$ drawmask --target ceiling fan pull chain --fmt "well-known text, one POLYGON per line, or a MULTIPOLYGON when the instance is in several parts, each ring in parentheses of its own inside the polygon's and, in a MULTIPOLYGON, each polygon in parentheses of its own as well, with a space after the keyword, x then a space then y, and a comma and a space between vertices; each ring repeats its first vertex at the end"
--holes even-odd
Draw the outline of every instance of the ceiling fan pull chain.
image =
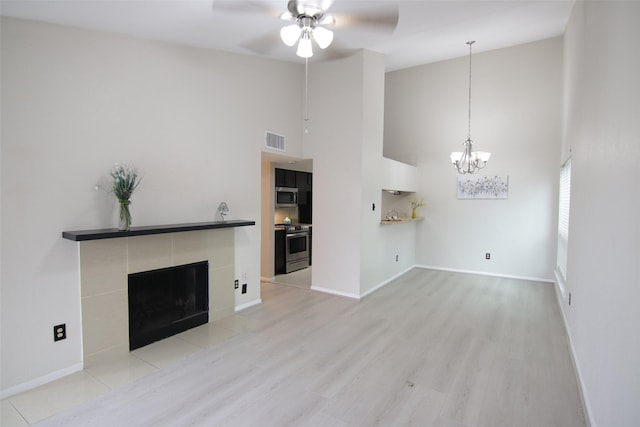
POLYGON ((305 92, 304 119, 304 133, 308 133, 308 124, 309 120, 308 113, 308 61, 309 63, 308 58, 305 58, 305 92))

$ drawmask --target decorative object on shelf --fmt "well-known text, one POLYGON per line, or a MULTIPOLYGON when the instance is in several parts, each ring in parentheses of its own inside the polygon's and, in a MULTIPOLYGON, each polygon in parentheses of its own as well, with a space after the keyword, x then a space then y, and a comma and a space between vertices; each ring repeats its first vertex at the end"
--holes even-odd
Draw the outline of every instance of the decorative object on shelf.
POLYGON ((386 215, 386 220, 389 221, 400 221, 401 219, 398 212, 394 209, 390 210, 389 210, 386 215))
POLYGON ((425 205, 424 200, 425 199, 421 199, 413 198, 410 202, 412 209, 412 213, 411 217, 412 219, 416 219, 417 215, 417 208, 421 207, 425 205))
POLYGON ((220 203, 217 211, 221 217, 221 221, 225 221, 225 214, 226 216, 229 212, 229 209, 227 204, 224 201, 220 203))
POLYGON ((283 224, 286 225, 291 225, 291 219, 289 217, 285 217, 283 220, 283 224))
POLYGON ((130 201, 133 192, 140 183, 141 179, 139 176, 136 168, 125 164, 117 164, 116 162, 110 174, 113 180, 112 187, 112 191, 119 203, 119 218, 118 229, 124 231, 129 231, 131 226, 130 201))
POLYGON ((508 199, 508 176, 467 176, 458 176, 457 193, 457 199, 508 199))
POLYGON ((454 166, 460 174, 473 174, 485 167, 491 155, 489 152, 472 151, 472 147, 474 143, 471 139, 470 133, 471 123, 471 55, 472 45, 476 41, 470 41, 465 44, 469 44, 469 98, 468 121, 468 136, 464 144, 464 152, 452 152, 450 158, 454 166))

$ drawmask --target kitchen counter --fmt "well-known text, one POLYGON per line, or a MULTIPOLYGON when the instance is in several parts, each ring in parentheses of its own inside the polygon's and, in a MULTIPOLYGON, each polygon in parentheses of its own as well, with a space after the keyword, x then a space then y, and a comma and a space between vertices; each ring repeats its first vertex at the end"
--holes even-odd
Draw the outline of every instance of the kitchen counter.
MULTIPOLYGON (((287 226, 283 224, 276 224, 274 225, 274 229, 275 231, 282 230, 286 230, 286 228, 287 226)), ((312 228, 312 224, 293 223, 289 226, 304 226, 310 228, 312 228)))

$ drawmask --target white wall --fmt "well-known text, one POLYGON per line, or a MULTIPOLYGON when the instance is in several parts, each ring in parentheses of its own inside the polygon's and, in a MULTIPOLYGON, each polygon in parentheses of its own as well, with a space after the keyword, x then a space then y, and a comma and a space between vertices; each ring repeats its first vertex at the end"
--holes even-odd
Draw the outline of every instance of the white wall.
POLYGON ((94 191, 94 184, 104 179, 115 162, 133 163, 145 176, 132 199, 133 226, 213 220, 219 201, 228 202, 232 217, 258 221, 256 226, 236 230, 236 275, 240 280, 246 272, 249 293, 236 295, 236 306, 259 300, 260 248, 260 166, 265 128, 287 135, 288 156, 300 156, 302 150, 301 115, 303 76, 299 65, 33 22, 2 18, 1 38, 2 70, 2 219, 2 308, 2 393, 78 366, 81 361, 78 244, 60 238, 63 230, 115 227, 115 204, 105 191, 94 191), (52 325, 67 323, 68 340, 53 344, 52 325))
POLYGON ((313 63, 309 66, 309 122, 308 133, 304 135, 303 157, 313 159, 314 170, 313 183, 313 254, 312 286, 352 297, 358 297, 360 286, 360 229, 359 222, 362 199, 361 181, 362 129, 362 52, 347 58, 333 61, 313 63))
MULTIPOLYGON (((385 156, 418 166, 417 194, 427 203, 419 212, 427 218, 417 225, 416 263, 420 265, 442 268, 552 280, 555 261, 555 243, 557 216, 557 183, 561 133, 561 66, 562 42, 559 38, 473 55, 471 135, 477 150, 493 152, 493 156, 481 175, 509 175, 509 196, 507 200, 456 200, 457 173, 449 162, 450 151, 459 151, 467 135, 468 101, 468 56, 388 73, 386 78, 384 148, 385 156), (491 261, 485 261, 485 252, 491 252, 491 261)), ((461 56, 468 47, 461 41, 461 56)))
POLYGON ((400 272, 409 268, 415 264, 415 224, 405 224, 393 226, 380 225, 382 202, 382 190, 390 182, 404 182, 405 175, 396 172, 406 170, 397 164, 391 166, 388 159, 383 158, 384 91, 385 85, 385 66, 383 56, 372 52, 364 52, 363 59, 362 97, 363 111, 363 135, 362 164, 362 204, 360 208, 361 248, 361 269, 360 294, 365 295, 400 272), (375 212, 372 207, 375 202, 376 208, 375 212))
POLYGON ((364 295, 414 264, 415 235, 410 224, 402 228, 380 226, 381 193, 385 180, 382 146, 384 105, 384 64, 382 56, 374 52, 360 51, 349 57, 338 60, 311 64, 310 69, 310 125, 304 141, 304 158, 313 158, 314 172, 313 195, 314 222, 312 288, 358 298, 364 295), (395 261, 395 254, 399 254, 399 262, 395 261), (376 210, 371 209, 375 202, 376 210))
POLYGON ((606 2, 578 1, 574 7, 564 40, 565 90, 563 155, 558 163, 567 157, 571 148, 572 168, 571 210, 569 232, 567 287, 562 304, 591 420, 593 426, 640 426, 640 343, 638 302, 640 298, 640 175, 638 171, 640 160, 640 84, 640 57, 638 53, 640 2, 606 2), (568 292, 572 293, 572 304, 568 305, 568 292))

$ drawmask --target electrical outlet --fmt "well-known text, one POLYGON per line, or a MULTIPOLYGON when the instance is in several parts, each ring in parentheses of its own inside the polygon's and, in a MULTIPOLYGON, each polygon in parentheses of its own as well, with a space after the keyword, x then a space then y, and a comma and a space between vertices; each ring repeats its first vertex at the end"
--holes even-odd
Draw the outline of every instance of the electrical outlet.
POLYGON ((372 203, 372 211, 375 211, 376 206, 375 203, 372 203))
POLYGON ((488 260, 490 260, 491 256, 491 255, 490 253, 486 253, 485 255, 485 259, 488 260))
POLYGON ((54 338, 54 342, 66 339, 66 324, 61 324, 59 325, 55 325, 53 328, 54 338))
POLYGON ((569 293, 568 299, 568 303, 569 307, 571 305, 571 301, 572 295, 573 294, 569 293))
POLYGON ((398 262, 399 260, 399 255, 396 255, 395 257, 395 261, 398 262))
POLYGON ((247 290, 247 285, 246 283, 242 285, 242 294, 246 294, 247 290))
POLYGON ((235 279, 237 280, 234 280, 234 289, 238 289, 239 287, 239 280, 235 279))

